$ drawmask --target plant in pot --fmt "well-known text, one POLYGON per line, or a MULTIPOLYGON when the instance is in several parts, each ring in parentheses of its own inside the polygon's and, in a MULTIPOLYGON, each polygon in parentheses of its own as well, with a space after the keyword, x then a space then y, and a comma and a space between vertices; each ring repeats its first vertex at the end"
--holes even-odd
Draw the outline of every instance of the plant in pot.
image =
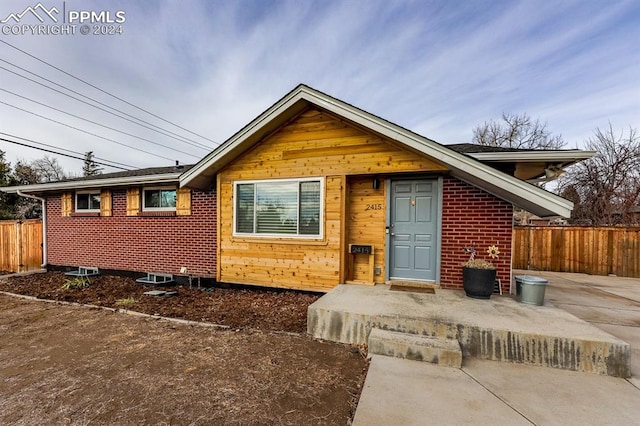
MULTIPOLYGON (((475 258, 475 247, 465 248, 465 252, 470 253, 470 259, 462 264, 463 270, 463 287, 467 296, 480 299, 489 299, 493 293, 496 277, 496 266, 491 262, 487 260, 475 258)), ((499 254, 498 246, 494 245, 488 248, 487 252, 492 259, 497 258, 499 254)))

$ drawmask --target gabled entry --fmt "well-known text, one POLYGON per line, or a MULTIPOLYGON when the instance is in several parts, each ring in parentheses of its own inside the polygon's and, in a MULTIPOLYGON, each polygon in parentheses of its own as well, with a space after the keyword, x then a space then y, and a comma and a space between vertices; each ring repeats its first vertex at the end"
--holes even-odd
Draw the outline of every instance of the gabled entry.
POLYGON ((437 179, 415 179, 411 180, 391 180, 389 223, 389 279, 404 280, 436 281, 437 277, 438 243, 438 234, 439 192, 437 179))

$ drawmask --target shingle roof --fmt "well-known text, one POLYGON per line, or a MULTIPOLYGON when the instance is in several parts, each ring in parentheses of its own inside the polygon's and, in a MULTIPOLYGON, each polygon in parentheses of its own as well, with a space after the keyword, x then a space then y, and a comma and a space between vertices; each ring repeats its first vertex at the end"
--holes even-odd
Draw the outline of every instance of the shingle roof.
POLYGON ((120 178, 129 177, 144 176, 174 173, 182 173, 193 167, 193 165, 178 165, 180 166, 159 167, 155 167, 131 170, 96 175, 62 180, 58 182, 69 182, 106 179, 113 178, 120 178))

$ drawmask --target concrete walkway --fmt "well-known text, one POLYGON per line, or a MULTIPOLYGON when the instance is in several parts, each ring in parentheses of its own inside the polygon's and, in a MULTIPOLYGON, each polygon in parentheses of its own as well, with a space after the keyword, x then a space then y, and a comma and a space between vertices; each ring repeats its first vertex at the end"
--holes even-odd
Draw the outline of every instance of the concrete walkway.
POLYGON ((556 306, 624 341, 631 345, 631 382, 640 390, 640 279, 614 277, 594 276, 583 274, 577 274, 546 272, 536 272, 537 276, 544 277, 550 281, 545 297, 547 302, 556 306))
POLYGON ((640 414, 640 279, 592 276, 580 274, 538 272, 534 274, 549 279, 545 304, 565 310, 632 345, 631 379, 626 379, 541 367, 465 358, 462 369, 448 368, 420 362, 374 355, 372 359, 354 421, 355 425, 491 424, 582 425, 586 424, 637 425, 640 414))

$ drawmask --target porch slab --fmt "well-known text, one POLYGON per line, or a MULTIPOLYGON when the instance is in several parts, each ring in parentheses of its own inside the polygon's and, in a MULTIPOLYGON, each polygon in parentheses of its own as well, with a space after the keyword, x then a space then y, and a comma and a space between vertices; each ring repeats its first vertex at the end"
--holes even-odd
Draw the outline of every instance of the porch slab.
POLYGON ((390 291, 386 285, 369 286, 340 285, 308 307, 308 333, 317 338, 344 343, 365 344, 373 328, 447 339, 456 339, 460 344, 463 356, 484 359, 550 367, 622 377, 630 377, 630 347, 627 343, 548 303, 543 306, 535 306, 518 303, 509 296, 493 296, 488 300, 479 300, 466 297, 463 291, 437 289, 435 294, 425 294, 390 291))

